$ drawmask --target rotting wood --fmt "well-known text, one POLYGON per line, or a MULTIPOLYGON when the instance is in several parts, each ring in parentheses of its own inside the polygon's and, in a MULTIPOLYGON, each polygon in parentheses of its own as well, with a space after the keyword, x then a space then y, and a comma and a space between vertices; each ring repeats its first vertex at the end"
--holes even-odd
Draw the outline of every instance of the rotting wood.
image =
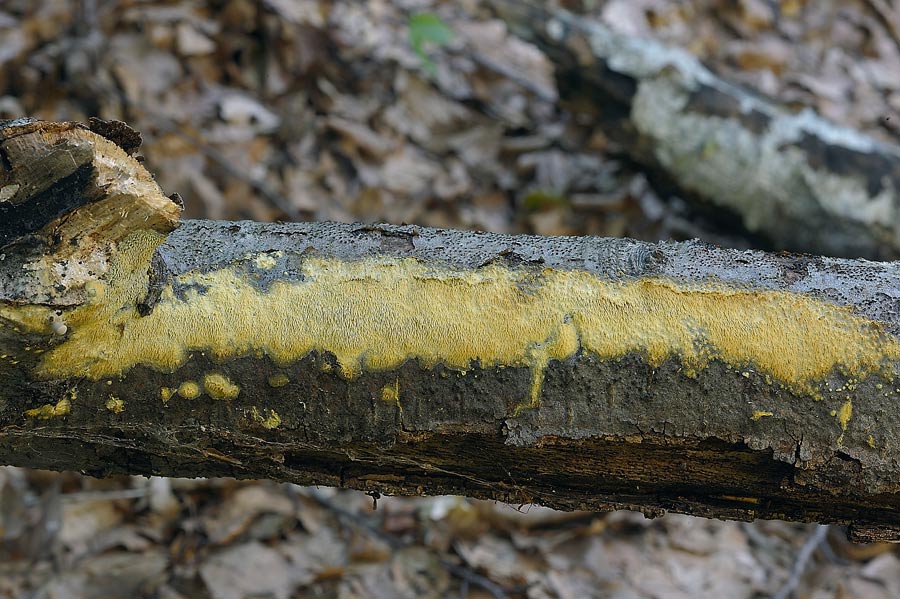
POLYGON ((900 522, 898 397, 900 265, 841 259, 728 250, 697 242, 649 244, 626 239, 513 236, 387 225, 176 221, 180 208, 163 194, 135 159, 97 134, 77 125, 19 121, 0 124, 4 169, 0 189, 33 189, 6 193, 29 219, 8 220, 0 270, 0 463, 106 475, 115 473, 263 478, 403 494, 450 493, 570 509, 634 508, 652 515, 668 510, 721 518, 774 518, 849 524, 858 538, 891 538, 900 522), (40 212, 48 189, 66 191, 64 208, 40 212), (48 158, 62 149, 74 153, 72 161, 48 158))
POLYGON ((792 111, 763 96, 720 78, 686 50, 615 32, 598 21, 538 2, 519 0, 489 0, 515 33, 539 46, 554 63, 561 100, 574 112, 588 115, 634 159, 656 174, 657 182, 700 204, 734 212, 748 231, 759 236, 773 248, 855 258, 890 259, 900 258, 900 148, 823 119, 810 110, 792 111))

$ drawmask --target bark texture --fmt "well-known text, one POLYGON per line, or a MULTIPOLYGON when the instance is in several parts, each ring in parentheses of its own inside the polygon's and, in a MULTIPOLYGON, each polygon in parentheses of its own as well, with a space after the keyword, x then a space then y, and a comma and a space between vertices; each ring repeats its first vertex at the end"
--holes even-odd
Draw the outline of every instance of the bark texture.
POLYGON ((1 189, 16 202, 1 208, 32 216, 8 220, 0 270, 0 463, 55 469, 76 469, 99 477, 116 473, 264 478, 402 494, 449 493, 574 509, 634 508, 653 515, 668 510, 721 518, 775 518, 850 524, 857 538, 893 538, 898 516, 900 314, 900 266, 884 263, 723 249, 698 242, 652 244, 623 239, 511 236, 404 226, 187 221, 177 225, 178 206, 163 195, 133 157, 98 134, 75 125, 28 122, 0 124, 1 189), (46 197, 65 197, 65 205, 40 212, 46 197), (72 162, 53 157, 74 145, 72 162), (45 173, 39 185, 26 186, 36 172, 45 173))
POLYGON ((555 63, 561 99, 575 112, 590 114, 633 158, 657 174, 664 186, 674 186, 675 193, 738 215, 745 228, 777 248, 836 256, 894 259, 900 256, 900 148, 827 121, 807 109, 797 113, 717 76, 687 51, 615 32, 599 22, 560 10, 547 9, 544 3, 494 0, 490 2, 515 32, 538 45, 555 63))

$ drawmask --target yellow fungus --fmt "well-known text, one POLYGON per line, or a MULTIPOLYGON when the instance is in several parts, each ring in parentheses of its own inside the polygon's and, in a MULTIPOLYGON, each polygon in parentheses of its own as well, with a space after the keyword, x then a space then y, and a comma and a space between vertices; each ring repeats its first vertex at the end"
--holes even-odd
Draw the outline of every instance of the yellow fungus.
MULTIPOLYGON (((91 301, 67 313, 70 335, 41 358, 36 374, 48 378, 119 376, 137 364, 169 372, 184 364, 191 351, 208 352, 215 360, 265 354, 279 364, 289 364, 314 351, 334 353, 342 376, 352 378, 364 371, 391 370, 414 358, 427 368, 440 363, 462 372, 477 360, 482 367, 523 366, 532 368, 532 388, 520 407, 538 405, 546 364, 572 357, 580 348, 606 360, 637 351, 654 367, 671 358, 679 359, 686 374, 694 375, 716 358, 737 369, 750 366, 795 392, 817 397, 824 377, 834 370, 861 380, 900 357, 900 342, 883 332, 878 323, 860 317, 851 310, 804 295, 779 291, 739 289, 722 284, 679 285, 667 279, 607 280, 583 271, 532 270, 492 264, 473 271, 423 263, 411 258, 372 257, 353 262, 309 257, 303 263, 301 281, 274 281, 266 291, 256 288, 239 268, 187 273, 176 278, 186 295, 165 287, 151 314, 141 317, 135 308, 147 291, 147 262, 162 236, 145 230, 122 241, 106 281, 96 283, 91 301)), ((24 308, 4 308, 2 315, 20 323, 36 324, 24 308)), ((47 328, 46 315, 39 324, 47 328)))
POLYGON ((765 411, 757 410, 753 412, 750 420, 757 421, 764 417, 769 417, 774 416, 774 413, 770 411, 765 411))
POLYGON ((845 401, 837 412, 837 418, 842 430, 846 430, 849 422, 852 416, 852 401, 849 399, 845 401))
POLYGON ((832 411, 832 414, 837 416, 839 424, 841 428, 841 433, 837 440, 837 445, 841 446, 843 442, 845 432, 852 415, 852 401, 848 398, 837 412, 832 411))
POLYGON ((204 388, 212 399, 225 399, 229 400, 234 399, 239 395, 240 387, 225 376, 219 373, 209 373, 204 376, 203 383, 204 388))
POLYGON ((167 403, 176 391, 168 387, 162 387, 160 390, 160 396, 163 403, 167 403))
POLYGON ((875 441, 873 436, 870 434, 867 439, 867 444, 871 447, 869 448, 875 449, 876 447, 875 441))
POLYGON ((53 417, 62 416, 69 414, 71 410, 71 402, 67 399, 62 399, 54 405, 50 404, 45 404, 38 408, 30 409, 25 411, 25 415, 28 417, 46 420, 53 417))
POLYGON ((290 381, 289 377, 283 373, 278 373, 272 375, 268 377, 268 383, 270 386, 275 388, 282 387, 288 384, 290 381))
POLYGON ((267 410, 268 414, 264 416, 261 414, 257 407, 253 406, 251 412, 253 419, 263 427, 270 430, 277 428, 281 423, 281 419, 277 412, 271 409, 267 410))
POLYGON ((125 408, 125 402, 122 400, 114 396, 110 396, 106 403, 106 408, 110 411, 117 414, 122 412, 125 408))
POLYGON ((399 405, 399 380, 395 378, 395 381, 384 386, 381 391, 381 399, 386 402, 399 405))
POLYGON ((195 381, 185 381, 179 386, 177 391, 180 396, 186 399, 194 399, 200 395, 200 387, 195 381))

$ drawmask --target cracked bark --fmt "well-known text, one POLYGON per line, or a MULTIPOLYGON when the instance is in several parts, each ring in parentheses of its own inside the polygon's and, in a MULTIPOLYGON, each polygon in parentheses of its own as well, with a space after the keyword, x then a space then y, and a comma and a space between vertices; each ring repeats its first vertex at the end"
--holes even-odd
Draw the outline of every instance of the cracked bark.
POLYGON ((399 494, 449 493, 570 509, 637 509, 654 516, 668 510, 724 519, 774 518, 847 524, 857 539, 893 539, 900 520, 897 467, 900 450, 896 373, 900 266, 886 263, 723 249, 698 242, 649 244, 626 239, 551 238, 437 230, 412 226, 191 221, 177 222, 179 207, 146 182, 132 158, 94 133, 76 125, 19 121, 0 124, 2 210, 25 216, 7 219, 0 266, 0 463, 102 475, 118 473, 275 479, 399 494), (476 300, 497 286, 538 321, 559 306, 533 306, 542 297, 569 299, 584 285, 593 292, 615 344, 605 347, 602 327, 590 325, 594 303, 579 304, 549 324, 554 335, 512 339, 508 359, 486 358, 495 341, 532 322, 476 300), (430 354, 415 344, 436 326, 415 318, 443 300, 428 285, 462 300, 441 305, 449 345, 430 354), (805 357, 783 356, 800 374, 792 373, 741 336, 717 347, 718 328, 792 347, 805 357), (829 352, 848 326, 858 342, 819 376, 803 378, 804 361, 829 352), (166 236, 145 261, 121 261, 139 228, 166 236), (305 328, 321 336, 310 350, 292 356, 278 344, 305 328), (356 356, 335 341, 347 323, 369 332, 356 356), (820 332, 789 328, 813 306, 824 328, 820 332), (293 310, 297 329, 265 332, 266 322, 293 310), (334 278, 340 281, 310 303, 295 294, 334 278), (184 328, 160 315, 181 309, 198 312, 184 328), (573 325, 578 336, 575 350, 550 350, 573 325), (80 346, 79 334, 96 329, 109 347, 80 346), (128 331, 150 326, 148 343, 133 345, 128 331), (124 297, 132 298, 109 313, 90 309, 124 297), (353 309, 382 318, 376 325, 354 320, 353 309), (675 347, 672 328, 683 328, 689 345, 675 347), (797 346, 781 339, 787 330, 805 336, 797 346), (184 351, 173 363, 162 359, 173 345, 184 351), (485 334, 459 341, 456 329, 485 334), (667 305, 653 306, 653 294, 665 294, 667 305), (108 335, 98 314, 117 325, 108 335), (776 322, 754 322, 763 314, 778 315, 776 322), (631 331, 636 340, 616 337, 616 331, 631 331), (703 306, 704 313, 684 312, 685 306, 703 306), (116 279, 141 287, 123 290, 116 279))
POLYGON ((771 248, 857 258, 896 259, 900 252, 900 148, 822 119, 807 108, 799 113, 717 76, 686 50, 612 31, 600 22, 535 2, 493 0, 489 2, 515 33, 536 44, 553 61, 561 99, 572 112, 585 115, 655 177, 658 185, 692 201, 721 220, 724 210, 736 215, 745 229, 771 248))

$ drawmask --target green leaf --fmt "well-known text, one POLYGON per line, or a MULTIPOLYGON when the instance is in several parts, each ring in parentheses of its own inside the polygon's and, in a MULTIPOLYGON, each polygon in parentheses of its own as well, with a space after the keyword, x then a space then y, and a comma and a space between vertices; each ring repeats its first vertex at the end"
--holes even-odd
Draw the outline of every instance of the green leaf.
POLYGON ((422 61, 425 69, 434 76, 436 67, 425 51, 425 44, 440 46, 449 43, 453 38, 453 32, 438 15, 428 12, 412 14, 408 21, 408 32, 411 47, 422 61))

